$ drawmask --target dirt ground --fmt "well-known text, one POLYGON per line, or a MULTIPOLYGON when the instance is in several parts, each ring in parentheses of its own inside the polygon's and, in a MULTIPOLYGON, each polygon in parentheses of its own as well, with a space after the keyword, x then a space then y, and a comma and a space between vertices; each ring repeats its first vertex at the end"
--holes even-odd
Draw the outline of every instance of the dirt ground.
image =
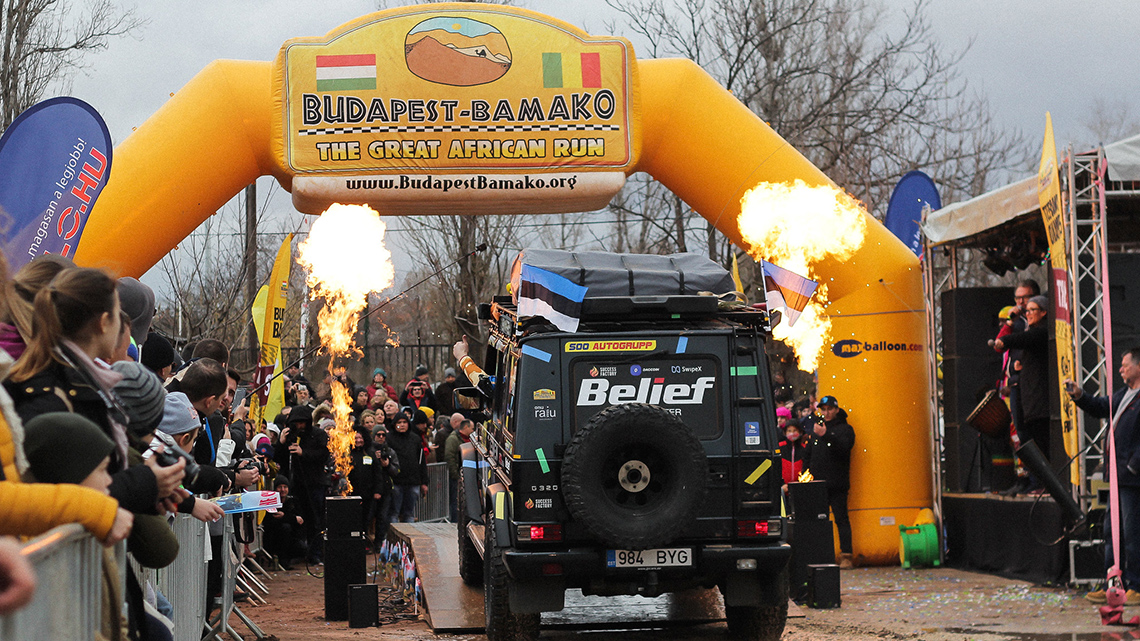
MULTIPOLYGON (((812 641, 888 639, 919 639, 937 641, 993 640, 1058 641, 1107 641, 1111 639, 1140 639, 1140 632, 1101 626, 1095 610, 1075 590, 1039 587, 1023 582, 949 569, 904 570, 898 567, 858 569, 842 573, 842 608, 828 610, 794 609, 783 638, 789 641, 812 641)), ((302 569, 277 573, 270 585, 269 605, 242 608, 266 633, 284 641, 351 639, 382 639, 404 641, 485 639, 481 634, 454 635, 433 633, 421 616, 400 601, 395 591, 381 588, 381 616, 383 623, 380 628, 350 629, 346 622, 328 622, 323 619, 323 582, 302 569)), ((543 626, 542 639, 588 638, 599 641, 626 641, 724 639, 727 633, 723 622, 639 630, 634 616, 624 629, 584 630, 571 626, 543 626)), ((234 617, 233 626, 244 633, 249 631, 234 617)), ((1126 618, 1140 613, 1140 609, 1129 609, 1126 618)))

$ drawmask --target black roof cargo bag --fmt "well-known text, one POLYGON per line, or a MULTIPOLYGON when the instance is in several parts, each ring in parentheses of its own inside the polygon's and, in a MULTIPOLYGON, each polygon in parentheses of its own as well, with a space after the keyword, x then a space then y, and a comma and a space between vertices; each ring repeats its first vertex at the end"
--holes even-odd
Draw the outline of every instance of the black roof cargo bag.
POLYGON ((513 297, 517 300, 521 268, 524 264, 550 271, 588 288, 586 298, 618 296, 659 296, 694 295, 704 291, 719 295, 736 290, 731 274, 723 267, 703 256, 695 253, 682 253, 667 255, 623 254, 604 252, 579 252, 550 249, 524 249, 513 264, 511 280, 513 297))

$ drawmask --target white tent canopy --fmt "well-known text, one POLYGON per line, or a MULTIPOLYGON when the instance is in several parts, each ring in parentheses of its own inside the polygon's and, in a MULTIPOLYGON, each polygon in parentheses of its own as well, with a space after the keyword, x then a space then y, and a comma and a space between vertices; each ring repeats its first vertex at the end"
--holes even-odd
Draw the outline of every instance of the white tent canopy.
MULTIPOLYGON (((1036 212, 1039 208, 1037 189, 1037 178, 1033 176, 963 202, 954 203, 929 213, 922 226, 923 232, 932 243, 937 245, 959 240, 987 231, 1024 215, 1036 212)), ((1140 149, 1140 140, 1136 146, 1140 149)))
POLYGON ((1105 146, 1104 150, 1108 163, 1108 169, 1109 179, 1115 181, 1140 181, 1140 134, 1105 146))

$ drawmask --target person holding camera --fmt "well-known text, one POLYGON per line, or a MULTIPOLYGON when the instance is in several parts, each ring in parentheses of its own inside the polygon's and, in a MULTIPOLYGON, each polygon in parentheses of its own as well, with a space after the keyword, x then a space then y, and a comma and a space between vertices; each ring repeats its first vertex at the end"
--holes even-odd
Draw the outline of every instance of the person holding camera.
MULTIPOLYGON (((1110 505, 1104 517, 1104 531, 1111 535, 1111 512, 1119 508, 1121 547, 1121 557, 1119 564, 1123 586, 1126 590, 1126 605, 1140 605, 1140 401, 1140 347, 1133 347, 1122 355, 1119 373, 1126 386, 1115 390, 1112 396, 1091 396, 1072 380, 1064 381, 1065 390, 1077 406, 1094 418, 1110 420, 1112 443, 1114 447, 1118 505, 1110 505)), ((1106 593, 1104 589, 1087 594, 1085 599, 1098 604, 1107 603, 1106 593)), ((1113 546, 1110 542, 1105 548, 1105 566, 1108 570, 1114 565, 1113 546)), ((1106 460, 1104 471, 1105 479, 1109 476, 1107 437, 1103 449, 1106 460)))
POLYGON ((280 447, 275 447, 275 458, 282 470, 295 484, 308 535, 310 563, 317 564, 321 562, 321 545, 318 537, 323 528, 324 500, 330 480, 325 470, 329 455, 328 436, 324 431, 313 427, 313 410, 307 406, 296 406, 290 411, 279 439, 280 447))
POLYGON ((855 443, 855 432, 847 422, 847 413, 838 406, 837 398, 827 395, 819 399, 818 407, 823 420, 814 422, 811 427, 810 443, 804 455, 804 467, 808 468, 815 479, 825 481, 828 500, 837 530, 840 546, 839 569, 851 569, 853 565, 852 534, 847 506, 850 483, 850 456, 855 443))
POLYGON ((400 470, 398 455, 387 443, 389 431, 383 424, 379 424, 372 430, 372 447, 374 460, 373 499, 373 511, 371 515, 374 526, 374 541, 380 541, 385 538, 388 527, 392 501, 393 479, 399 474, 400 470))

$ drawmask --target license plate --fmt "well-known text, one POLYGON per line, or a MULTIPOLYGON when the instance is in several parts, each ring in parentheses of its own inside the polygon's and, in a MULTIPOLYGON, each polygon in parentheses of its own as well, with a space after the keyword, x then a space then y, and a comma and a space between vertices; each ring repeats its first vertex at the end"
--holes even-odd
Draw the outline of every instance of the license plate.
POLYGON ((607 567, 614 568, 648 568, 692 566, 692 548, 669 548, 667 549, 655 549, 635 551, 625 550, 608 550, 607 555, 607 567))

